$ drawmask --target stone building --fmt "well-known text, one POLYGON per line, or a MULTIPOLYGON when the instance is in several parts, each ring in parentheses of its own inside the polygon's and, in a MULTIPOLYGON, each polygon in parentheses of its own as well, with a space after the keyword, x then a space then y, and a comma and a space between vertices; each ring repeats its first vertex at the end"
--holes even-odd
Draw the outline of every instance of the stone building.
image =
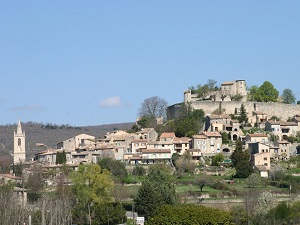
POLYGON ((25 133, 22 129, 20 118, 18 120, 17 129, 18 130, 14 131, 14 143, 13 160, 14 164, 19 164, 26 161, 26 152, 25 137, 25 133))

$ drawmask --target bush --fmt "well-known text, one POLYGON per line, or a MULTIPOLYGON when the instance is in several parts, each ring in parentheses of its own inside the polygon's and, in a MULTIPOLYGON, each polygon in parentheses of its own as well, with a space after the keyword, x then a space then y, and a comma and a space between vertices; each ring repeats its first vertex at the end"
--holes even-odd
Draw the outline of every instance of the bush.
POLYGON ((229 190, 231 189, 227 187, 227 185, 219 181, 211 185, 211 187, 217 190, 229 190))
POLYGON ((165 205, 159 208, 154 215, 147 223, 147 224, 151 225, 162 224, 168 225, 175 224, 196 225, 217 224, 231 224, 232 218, 229 212, 221 211, 223 210, 211 208, 200 205, 180 204, 182 205, 175 205, 173 206, 169 205, 165 205))

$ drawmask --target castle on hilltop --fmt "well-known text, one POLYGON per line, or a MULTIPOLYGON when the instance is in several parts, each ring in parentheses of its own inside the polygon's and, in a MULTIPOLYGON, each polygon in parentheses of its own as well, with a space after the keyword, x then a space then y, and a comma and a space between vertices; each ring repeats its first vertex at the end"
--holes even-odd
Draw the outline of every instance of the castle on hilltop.
MULTIPOLYGON (((247 101, 247 97, 246 80, 234 80, 236 81, 226 82, 222 83, 220 89, 212 91, 208 93, 206 98, 200 97, 195 93, 192 92, 192 90, 188 90, 184 91, 184 99, 183 103, 189 103, 193 109, 202 109, 206 115, 216 114, 215 113, 220 107, 223 111, 223 114, 236 114, 239 110, 242 104, 244 105, 249 117, 258 114, 264 114, 270 117, 275 116, 285 121, 294 116, 300 114, 300 105, 279 103, 277 102, 259 102, 247 101)), ((169 106, 167 110, 168 112, 168 119, 173 119, 179 116, 182 103, 176 103, 176 104, 169 106)))
POLYGON ((199 97, 197 93, 192 93, 192 90, 188 90, 184 91, 184 103, 198 101, 210 100, 214 97, 214 101, 232 101, 232 99, 236 96, 241 96, 241 101, 246 101, 247 92, 246 88, 246 84, 245 80, 234 80, 236 81, 227 82, 223 82, 221 85, 220 90, 210 91, 212 92, 208 93, 207 98, 203 98, 199 97))

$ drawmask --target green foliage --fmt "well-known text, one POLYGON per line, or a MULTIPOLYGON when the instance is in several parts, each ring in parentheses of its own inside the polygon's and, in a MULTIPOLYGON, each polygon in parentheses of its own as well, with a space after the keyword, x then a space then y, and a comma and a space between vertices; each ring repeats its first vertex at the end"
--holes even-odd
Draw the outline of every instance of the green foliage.
MULTIPOLYGON (((176 170, 178 176, 182 176, 183 173, 193 174, 196 166, 196 164, 192 159, 192 158, 191 154, 187 151, 182 156, 178 155, 178 157, 174 162, 174 163, 176 170)), ((173 154, 175 158, 177 156, 173 154)))
POLYGON ((244 126, 248 121, 247 114, 244 104, 241 104, 240 111, 239 115, 238 120, 242 127, 244 127, 244 126))
POLYGON ((176 203, 176 197, 174 184, 172 179, 170 175, 164 171, 159 169, 152 168, 149 172, 148 176, 146 178, 142 183, 142 185, 139 189, 137 195, 134 200, 136 210, 139 214, 148 218, 154 215, 155 210, 159 207, 165 204, 169 204, 171 205, 176 203))
POLYGON ((231 101, 241 101, 243 97, 242 95, 238 94, 237 95, 231 96, 231 101))
POLYGON ((279 220, 286 219, 288 216, 289 212, 289 208, 286 202, 281 202, 276 206, 275 211, 275 217, 278 221, 279 218, 279 220))
POLYGON ((254 172, 253 167, 250 165, 249 160, 245 160, 243 161, 239 161, 235 167, 236 171, 236 173, 235 177, 240 178, 247 178, 250 174, 254 172))
POLYGON ((250 159, 250 155, 247 151, 243 151, 242 147, 243 145, 243 143, 239 140, 236 141, 236 145, 235 149, 230 158, 231 158, 232 162, 234 167, 236 167, 239 162, 242 161, 249 161, 250 159))
POLYGON ((256 91, 254 95, 254 100, 260 102, 277 102, 279 94, 279 93, 275 88, 269 81, 265 81, 256 91))
POLYGON ((62 164, 66 163, 67 159, 66 161, 66 154, 64 150, 62 151, 64 152, 57 152, 56 155, 56 164, 62 164))
POLYGON ((212 166, 220 166, 220 163, 224 161, 224 155, 221 153, 220 153, 216 154, 216 155, 212 157, 212 166))
POLYGON ((188 88, 191 90, 192 94, 197 94, 197 97, 205 99, 211 91, 218 89, 217 85, 216 87, 217 81, 210 79, 209 79, 206 84, 203 85, 199 84, 196 87, 192 86, 188 88))
POLYGON ((103 169, 105 169, 109 171, 110 173, 121 181, 123 182, 124 179, 128 176, 128 172, 127 171, 124 163, 118 160, 116 160, 112 158, 107 157, 107 158, 100 159, 97 164, 103 169))
POLYGON ((246 180, 246 184, 247 183, 249 187, 255 187, 260 185, 261 183, 261 178, 258 174, 254 173, 250 174, 246 180))
POLYGON ((247 100, 250 101, 255 101, 255 97, 258 90, 258 86, 256 85, 252 86, 251 86, 248 91, 249 91, 247 96, 247 100))
POLYGON ((222 143, 224 144, 228 144, 229 142, 229 137, 227 132, 223 132, 222 135, 222 143))
POLYGON ((290 104, 294 104, 296 100, 295 96, 291 89, 284 89, 282 95, 282 97, 283 103, 290 104))
MULTIPOLYGON (((101 169, 100 165, 94 164, 90 164, 88 165, 81 165, 78 167, 78 171, 73 172, 72 177, 72 182, 73 184, 72 188, 77 202, 74 212, 73 216, 75 221, 85 221, 87 224, 86 217, 90 222, 92 219, 91 215, 95 209, 91 207, 96 204, 105 204, 111 201, 111 193, 113 186, 113 182, 108 171, 105 169, 101 169)), ((84 224, 84 222, 80 222, 80 224, 84 224)))
MULTIPOLYGON (((142 128, 152 127, 156 127, 157 125, 156 118, 148 115, 143 115, 145 116, 141 116, 137 122, 138 125, 142 128)), ((132 129, 137 129, 133 127, 132 127, 132 129)))
POLYGON ((182 204, 173 206, 169 205, 165 205, 157 209, 155 214, 147 223, 147 225, 154 225, 159 224, 170 225, 177 224, 194 225, 221 224, 231 224, 232 217, 229 212, 226 212, 219 209, 210 208, 200 205, 188 205, 182 204))
POLYGON ((205 119, 205 115, 203 110, 194 110, 191 106, 190 104, 185 104, 183 103, 181 107, 181 112, 179 117, 175 119, 174 123, 175 127, 175 133, 177 137, 191 137, 195 134, 199 133, 200 129, 202 126, 205 119))
POLYGON ((204 186, 208 186, 212 184, 213 182, 211 177, 205 174, 201 174, 196 177, 195 178, 195 185, 198 185, 200 189, 201 193, 203 190, 204 186))
POLYGON ((230 212, 233 219, 232 220, 233 224, 242 225, 247 225, 247 213, 245 209, 243 208, 245 207, 237 206, 233 208, 232 208, 230 212))
POLYGON ((108 203, 106 204, 99 204, 95 205, 95 212, 94 219, 92 224, 95 225, 114 224, 123 224, 125 223, 127 219, 126 215, 126 211, 122 204, 118 203, 108 203))
POLYGON ((136 165, 133 170, 132 174, 135 176, 144 176, 146 173, 146 171, 144 167, 140 165, 136 165))

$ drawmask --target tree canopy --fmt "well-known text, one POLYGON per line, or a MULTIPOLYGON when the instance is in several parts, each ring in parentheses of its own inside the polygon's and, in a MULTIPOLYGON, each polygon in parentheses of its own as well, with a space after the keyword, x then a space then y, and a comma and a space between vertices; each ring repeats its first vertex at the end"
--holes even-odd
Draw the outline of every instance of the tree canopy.
POLYGON ((219 88, 216 85, 217 83, 218 82, 212 79, 209 79, 206 84, 203 85, 199 84, 196 87, 192 86, 188 88, 193 92, 191 93, 198 94, 196 95, 200 98, 206 98, 210 92, 217 90, 219 88))
POLYGON ((166 111, 168 104, 166 100, 162 98, 157 96, 152 96, 154 97, 146 98, 141 104, 141 106, 138 113, 140 117, 143 117, 148 116, 151 118, 167 117, 166 116, 166 111))
POLYGON ((73 191, 76 197, 77 203, 77 209, 78 215, 82 216, 82 214, 87 215, 89 224, 92 224, 92 219, 91 215, 92 215, 91 209, 94 204, 105 204, 111 201, 111 193, 113 186, 113 182, 107 170, 103 169, 97 164, 91 164, 87 165, 80 165, 77 172, 76 170, 72 175, 73 191))
POLYGON ((154 215, 155 210, 159 207, 165 204, 169 204, 172 205, 176 203, 176 199, 175 188, 171 176, 163 170, 161 170, 158 168, 152 168, 146 178, 142 183, 142 184, 138 191, 137 195, 134 200, 136 210, 139 214, 148 218, 154 215))
POLYGON ((175 129, 175 133, 177 137, 191 137, 195 134, 199 133, 200 130, 203 124, 205 118, 205 114, 203 110, 194 110, 191 106, 190 104, 185 104, 183 103, 181 107, 181 111, 179 117, 175 119, 174 123, 175 129))
POLYGON ((278 100, 279 93, 273 85, 273 84, 268 81, 265 81, 260 87, 255 90, 256 89, 252 89, 252 91, 255 91, 254 96, 254 101, 263 102, 277 102, 278 100))
POLYGON ((127 171, 124 163, 118 160, 108 157, 101 159, 98 162, 98 166, 99 164, 101 168, 104 169, 108 170, 113 176, 117 178, 121 181, 122 181, 127 177, 128 173, 127 171))
POLYGON ((290 104, 294 104, 296 100, 296 98, 294 94, 291 89, 284 89, 282 95, 282 99, 283 103, 290 104))

